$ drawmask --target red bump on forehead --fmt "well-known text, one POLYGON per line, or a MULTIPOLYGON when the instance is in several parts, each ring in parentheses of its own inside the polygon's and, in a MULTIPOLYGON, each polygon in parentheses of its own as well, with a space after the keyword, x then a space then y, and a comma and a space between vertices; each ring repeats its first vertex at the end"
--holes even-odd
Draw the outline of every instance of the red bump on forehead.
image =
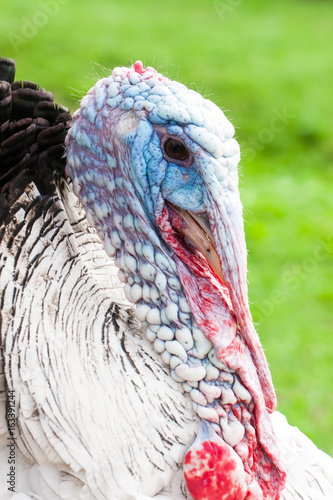
POLYGON ((143 63, 140 61, 136 61, 134 65, 134 69, 137 73, 141 75, 142 74, 143 74, 145 70, 143 68, 143 63))

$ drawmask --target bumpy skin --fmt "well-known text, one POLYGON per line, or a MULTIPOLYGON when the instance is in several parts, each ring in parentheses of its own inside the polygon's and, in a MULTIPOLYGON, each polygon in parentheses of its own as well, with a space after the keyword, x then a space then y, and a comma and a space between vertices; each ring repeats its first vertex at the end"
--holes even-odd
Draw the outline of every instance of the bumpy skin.
POLYGON ((67 170, 73 181, 74 191, 85 207, 90 224, 95 226, 109 256, 114 257, 129 300, 137 305, 136 314, 146 330, 146 335, 171 371, 172 377, 182 385, 193 402, 193 408, 202 421, 197 438, 186 454, 184 461, 184 473, 189 491, 195 500, 243 500, 278 499, 285 483, 285 475, 280 464, 269 414, 275 407, 275 396, 266 360, 252 322, 248 306, 246 279, 246 253, 241 204, 239 199, 237 165, 239 161, 239 146, 233 138, 234 129, 219 108, 196 93, 137 62, 133 68, 116 68, 110 77, 100 80, 81 102, 81 108, 73 115, 73 124, 66 141, 68 149, 67 170), (208 218, 224 277, 223 283, 200 253, 181 237, 184 222, 172 205, 195 214, 203 214, 208 218), (171 160, 163 146, 170 137, 185 144, 189 154, 185 160, 171 160))

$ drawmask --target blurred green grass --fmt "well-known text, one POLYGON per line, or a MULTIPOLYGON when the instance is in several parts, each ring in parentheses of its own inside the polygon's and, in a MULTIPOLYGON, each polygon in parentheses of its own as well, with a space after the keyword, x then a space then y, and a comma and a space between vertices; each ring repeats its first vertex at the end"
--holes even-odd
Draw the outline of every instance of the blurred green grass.
POLYGON ((17 59, 17 79, 32 79, 54 93, 57 100, 75 110, 78 106, 78 100, 105 70, 140 59, 145 63, 201 92, 222 107, 235 126, 242 153, 240 189, 245 210, 245 225, 249 255, 249 290, 253 315, 270 364, 281 411, 322 449, 333 455, 333 338, 332 333, 333 231, 332 227, 333 145, 332 55, 333 35, 331 28, 333 5, 329 0, 283 0, 275 3, 256 0, 250 2, 230 0, 222 1, 186 0, 181 1, 125 0, 118 3, 105 0, 41 0, 37 3, 13 0, 2 4, 0 22, 0 54, 17 59))

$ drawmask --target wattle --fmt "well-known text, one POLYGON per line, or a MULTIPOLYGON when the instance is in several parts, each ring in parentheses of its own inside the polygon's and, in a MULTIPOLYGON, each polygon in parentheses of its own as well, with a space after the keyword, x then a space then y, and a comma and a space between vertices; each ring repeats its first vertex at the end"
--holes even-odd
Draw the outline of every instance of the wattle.
POLYGON ((200 329, 201 329, 209 341, 212 342, 217 353, 221 352, 230 345, 236 335, 237 327, 237 321, 234 313, 232 309, 228 289, 200 254, 190 251, 179 236, 174 228, 181 227, 182 222, 181 219, 175 211, 169 209, 165 206, 160 216, 156 218, 160 230, 163 238, 172 248, 176 255, 175 259, 179 276, 185 291, 187 300, 200 329))
MULTIPOLYGON (((185 456, 184 463, 184 473, 187 486, 194 500, 244 500, 247 494, 246 474, 241 460, 231 447, 227 444, 215 433, 210 430, 207 424, 203 422, 200 427, 199 434, 197 438, 185 456)), ((258 496, 256 500, 260 500, 262 497, 258 496)))

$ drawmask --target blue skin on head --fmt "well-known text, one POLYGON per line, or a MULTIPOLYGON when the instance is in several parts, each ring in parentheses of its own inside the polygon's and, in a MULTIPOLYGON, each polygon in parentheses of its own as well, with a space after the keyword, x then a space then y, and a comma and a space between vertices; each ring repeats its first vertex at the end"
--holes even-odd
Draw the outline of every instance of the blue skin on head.
MULTIPOLYGON (((140 120, 138 127, 134 135, 132 131, 124 136, 123 140, 132 146, 132 163, 131 161, 133 179, 138 180, 133 185, 141 187, 139 195, 144 199, 144 204, 148 209, 150 216, 154 216, 154 213, 163 209, 164 203, 164 199, 183 209, 195 212, 202 212, 205 210, 204 203, 204 191, 203 180, 199 174, 194 159, 191 163, 178 161, 178 164, 166 159, 161 150, 161 134, 157 132, 149 121, 145 120, 140 120)), ((176 139, 175 135, 171 136, 176 139)), ((169 134, 165 134, 167 138, 169 134)))
POLYGON ((196 170, 194 163, 189 167, 183 167, 169 162, 165 177, 161 186, 161 191, 162 197, 177 206, 189 211, 196 212, 201 212, 204 210, 203 201, 203 182, 201 177, 196 170))

